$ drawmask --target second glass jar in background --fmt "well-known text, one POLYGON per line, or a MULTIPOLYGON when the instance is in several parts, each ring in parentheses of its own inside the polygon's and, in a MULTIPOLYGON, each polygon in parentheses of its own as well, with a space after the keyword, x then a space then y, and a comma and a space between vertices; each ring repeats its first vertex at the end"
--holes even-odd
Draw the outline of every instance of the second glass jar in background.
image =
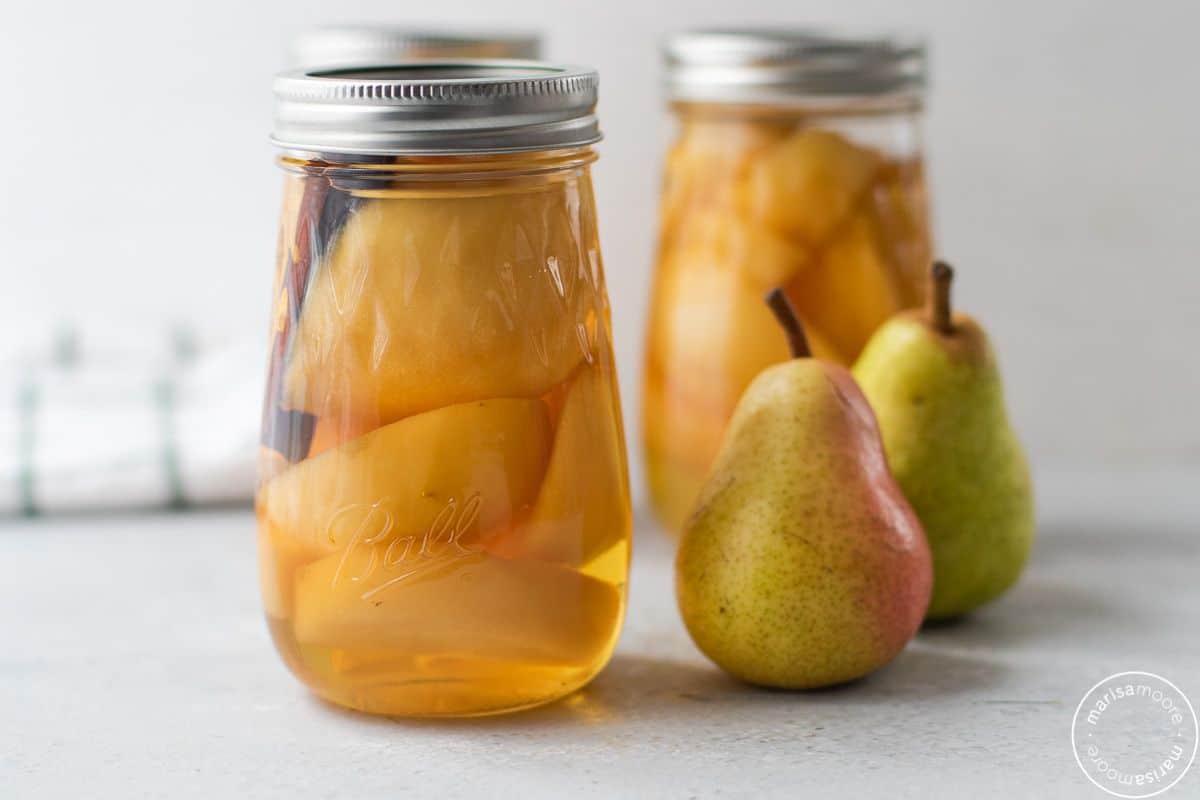
POLYGON ((680 127, 665 168, 657 264, 649 324, 642 401, 644 449, 652 503, 663 524, 676 531, 689 512, 719 446, 726 425, 743 390, 764 367, 788 359, 787 341, 762 300, 768 290, 782 285, 802 317, 815 355, 845 364, 851 363, 876 327, 896 311, 921 304, 931 247, 919 125, 924 78, 924 47, 892 39, 861 40, 806 33, 714 32, 680 33, 666 42, 668 89, 680 127))
POLYGON ((285 661, 297 676, 327 700, 368 712, 410 716, 486 714, 546 703, 585 684, 609 660, 623 616, 631 526, 626 459, 590 173, 597 138, 595 72, 531 64, 470 62, 289 74, 276 81, 276 143, 284 150, 285 183, 257 511, 262 591, 270 630, 285 661))
POLYGON ((541 55, 541 41, 538 35, 530 32, 442 30, 373 25, 338 25, 308 29, 295 36, 289 47, 289 62, 292 69, 329 69, 391 64, 406 60, 479 58, 537 60, 541 55))

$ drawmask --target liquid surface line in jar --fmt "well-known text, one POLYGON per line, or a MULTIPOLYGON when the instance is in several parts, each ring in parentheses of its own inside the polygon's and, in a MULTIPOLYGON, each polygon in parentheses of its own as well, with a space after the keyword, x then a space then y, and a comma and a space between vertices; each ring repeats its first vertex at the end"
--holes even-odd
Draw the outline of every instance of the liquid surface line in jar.
POLYGON ((317 694, 335 703, 368 712, 407 716, 465 716, 509 711, 549 702, 586 684, 608 661, 623 619, 631 529, 627 464, 590 170, 594 157, 596 77, 592 70, 506 62, 458 62, 288 74, 277 80, 276 139, 285 176, 257 513, 262 592, 270 631, 287 666, 317 694))

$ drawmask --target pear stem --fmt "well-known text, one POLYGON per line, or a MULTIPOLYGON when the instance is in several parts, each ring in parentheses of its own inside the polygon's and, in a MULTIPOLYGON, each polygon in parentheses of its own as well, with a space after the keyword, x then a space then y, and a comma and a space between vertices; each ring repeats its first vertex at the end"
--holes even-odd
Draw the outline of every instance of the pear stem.
POLYGON ((951 290, 954 274, 954 269, 944 261, 934 261, 930 271, 930 289, 928 301, 928 310, 930 324, 937 332, 948 335, 954 332, 952 317, 951 290))
POLYGON ((775 288, 766 295, 765 301, 782 327, 785 331, 793 358, 805 358, 811 356, 811 351, 799 317, 787 296, 781 288, 775 288))

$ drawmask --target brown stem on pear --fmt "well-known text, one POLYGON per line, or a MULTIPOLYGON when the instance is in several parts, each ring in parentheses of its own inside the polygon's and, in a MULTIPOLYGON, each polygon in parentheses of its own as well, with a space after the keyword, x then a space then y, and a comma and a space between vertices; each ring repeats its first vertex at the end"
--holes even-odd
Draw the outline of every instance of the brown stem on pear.
POLYGON ((930 276, 930 288, 928 300, 928 311, 929 321, 934 330, 942 334, 948 335, 954 332, 952 317, 951 290, 954 274, 953 268, 944 261, 935 261, 931 267, 930 276))
POLYGON ((805 358, 811 356, 811 351, 799 317, 787 296, 781 288, 775 288, 767 294, 765 300, 776 318, 785 331, 793 358, 805 358))

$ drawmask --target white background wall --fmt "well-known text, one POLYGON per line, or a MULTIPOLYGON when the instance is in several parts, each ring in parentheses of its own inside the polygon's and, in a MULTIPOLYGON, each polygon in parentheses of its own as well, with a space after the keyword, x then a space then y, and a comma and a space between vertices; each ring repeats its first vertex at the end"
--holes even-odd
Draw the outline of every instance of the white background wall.
POLYGON ((928 33, 935 47, 928 135, 937 230, 943 253, 960 267, 960 303, 990 324, 1007 375, 1013 412, 1037 463, 1119 462, 1136 465, 1200 460, 1200 116, 1196 46, 1200 7, 1196 2, 1034 2, 741 0, 720 2, 613 0, 585 4, 443 0, 435 5, 365 0, 350 2, 210 0, 200 3, 111 0, 101 3, 7 5, 0 15, 0 334, 12 343, 70 318, 189 319, 216 338, 264 330, 280 186, 266 139, 270 118, 270 75, 280 66, 287 33, 313 23, 376 20, 542 28, 555 58, 597 65, 602 74, 601 113, 607 136, 597 170, 603 237, 635 466, 641 340, 652 256, 659 159, 670 132, 658 89, 657 39, 677 26, 818 23, 910 28, 928 33))

